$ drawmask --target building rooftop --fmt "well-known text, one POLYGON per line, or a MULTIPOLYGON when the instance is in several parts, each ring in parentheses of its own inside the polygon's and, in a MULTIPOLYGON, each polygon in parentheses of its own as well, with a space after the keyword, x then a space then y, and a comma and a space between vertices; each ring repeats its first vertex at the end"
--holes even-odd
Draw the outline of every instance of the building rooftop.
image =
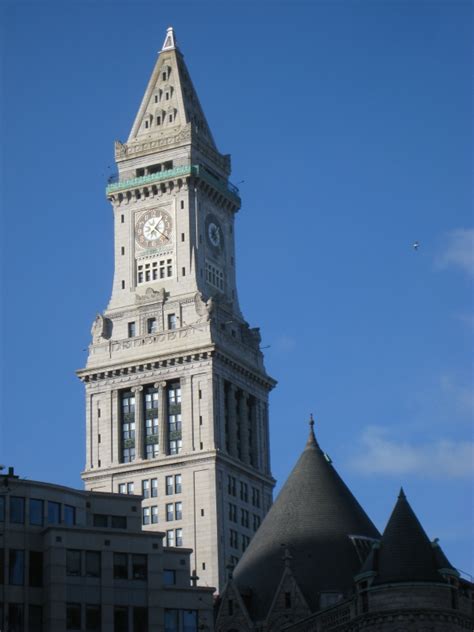
POLYGON ((234 571, 234 580, 241 594, 245 596, 254 620, 264 618, 270 606, 285 565, 284 557, 287 550, 291 556, 290 568, 309 606, 313 611, 318 609, 320 592, 346 593, 352 586, 354 576, 360 568, 361 559, 350 535, 376 539, 380 537, 378 531, 336 471, 328 458, 318 445, 311 422, 309 437, 305 448, 276 500, 234 571))

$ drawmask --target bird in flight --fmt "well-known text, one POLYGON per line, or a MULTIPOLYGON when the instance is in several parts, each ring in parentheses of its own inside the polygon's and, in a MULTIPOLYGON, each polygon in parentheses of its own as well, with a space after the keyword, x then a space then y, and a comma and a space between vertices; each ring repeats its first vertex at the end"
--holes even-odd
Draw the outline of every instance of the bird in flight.
POLYGON ((418 250, 420 245, 418 241, 414 241, 416 242, 413 242, 412 246, 415 251, 417 251, 418 250))

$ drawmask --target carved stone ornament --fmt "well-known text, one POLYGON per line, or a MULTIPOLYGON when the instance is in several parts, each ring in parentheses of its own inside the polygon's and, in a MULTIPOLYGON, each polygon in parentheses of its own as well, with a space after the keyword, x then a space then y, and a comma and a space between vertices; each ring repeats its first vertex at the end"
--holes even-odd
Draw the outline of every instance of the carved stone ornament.
POLYGON ((97 315, 92 325, 91 332, 93 343, 99 343, 110 338, 111 334, 112 323, 109 319, 105 317, 101 314, 97 314, 97 315))
POLYGON ((201 318, 199 318, 198 322, 205 322, 209 321, 210 317, 210 313, 208 308, 208 304, 204 301, 200 292, 197 292, 194 297, 195 308, 197 315, 201 318))
POLYGON ((128 148, 126 144, 124 144, 119 141, 115 141, 115 155, 118 157, 124 157, 128 154, 127 153, 128 148))
POLYGON ((166 299, 166 291, 162 288, 158 290, 154 290, 153 288, 147 288, 147 289, 144 295, 136 294, 136 303, 144 303, 153 302, 164 303, 166 299))

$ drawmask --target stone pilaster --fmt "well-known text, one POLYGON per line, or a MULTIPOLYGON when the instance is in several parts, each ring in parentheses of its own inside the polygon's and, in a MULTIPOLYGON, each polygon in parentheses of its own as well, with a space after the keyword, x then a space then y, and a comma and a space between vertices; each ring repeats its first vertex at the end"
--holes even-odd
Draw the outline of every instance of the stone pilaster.
POLYGON ((237 388, 231 383, 229 383, 228 391, 227 395, 228 399, 228 421, 229 443, 229 451, 230 455, 237 458, 238 457, 237 446, 237 425, 236 402, 237 388))
POLYGON ((249 418, 248 393, 242 390, 239 409, 240 411, 240 423, 241 445, 241 460, 246 464, 250 464, 249 441, 249 418))

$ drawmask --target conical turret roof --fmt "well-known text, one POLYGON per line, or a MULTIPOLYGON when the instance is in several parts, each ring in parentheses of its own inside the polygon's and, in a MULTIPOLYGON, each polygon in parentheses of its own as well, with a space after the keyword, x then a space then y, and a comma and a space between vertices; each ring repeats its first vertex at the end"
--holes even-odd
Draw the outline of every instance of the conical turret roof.
POLYGON ((318 610, 320 592, 346 593, 353 585, 353 577, 360 568, 361 561, 350 536, 360 536, 379 539, 380 534, 318 445, 311 425, 308 442, 294 468, 235 570, 234 579, 242 594, 250 595, 252 616, 256 620, 265 618, 284 568, 283 553, 286 548, 292 555, 291 570, 311 610, 318 610))
POLYGON ((376 573, 373 584, 379 584, 401 582, 431 581, 440 582, 443 578, 438 569, 455 571, 438 545, 431 542, 410 505, 402 488, 395 506, 383 534, 380 543, 374 548, 363 567, 361 572, 372 571, 376 573))

